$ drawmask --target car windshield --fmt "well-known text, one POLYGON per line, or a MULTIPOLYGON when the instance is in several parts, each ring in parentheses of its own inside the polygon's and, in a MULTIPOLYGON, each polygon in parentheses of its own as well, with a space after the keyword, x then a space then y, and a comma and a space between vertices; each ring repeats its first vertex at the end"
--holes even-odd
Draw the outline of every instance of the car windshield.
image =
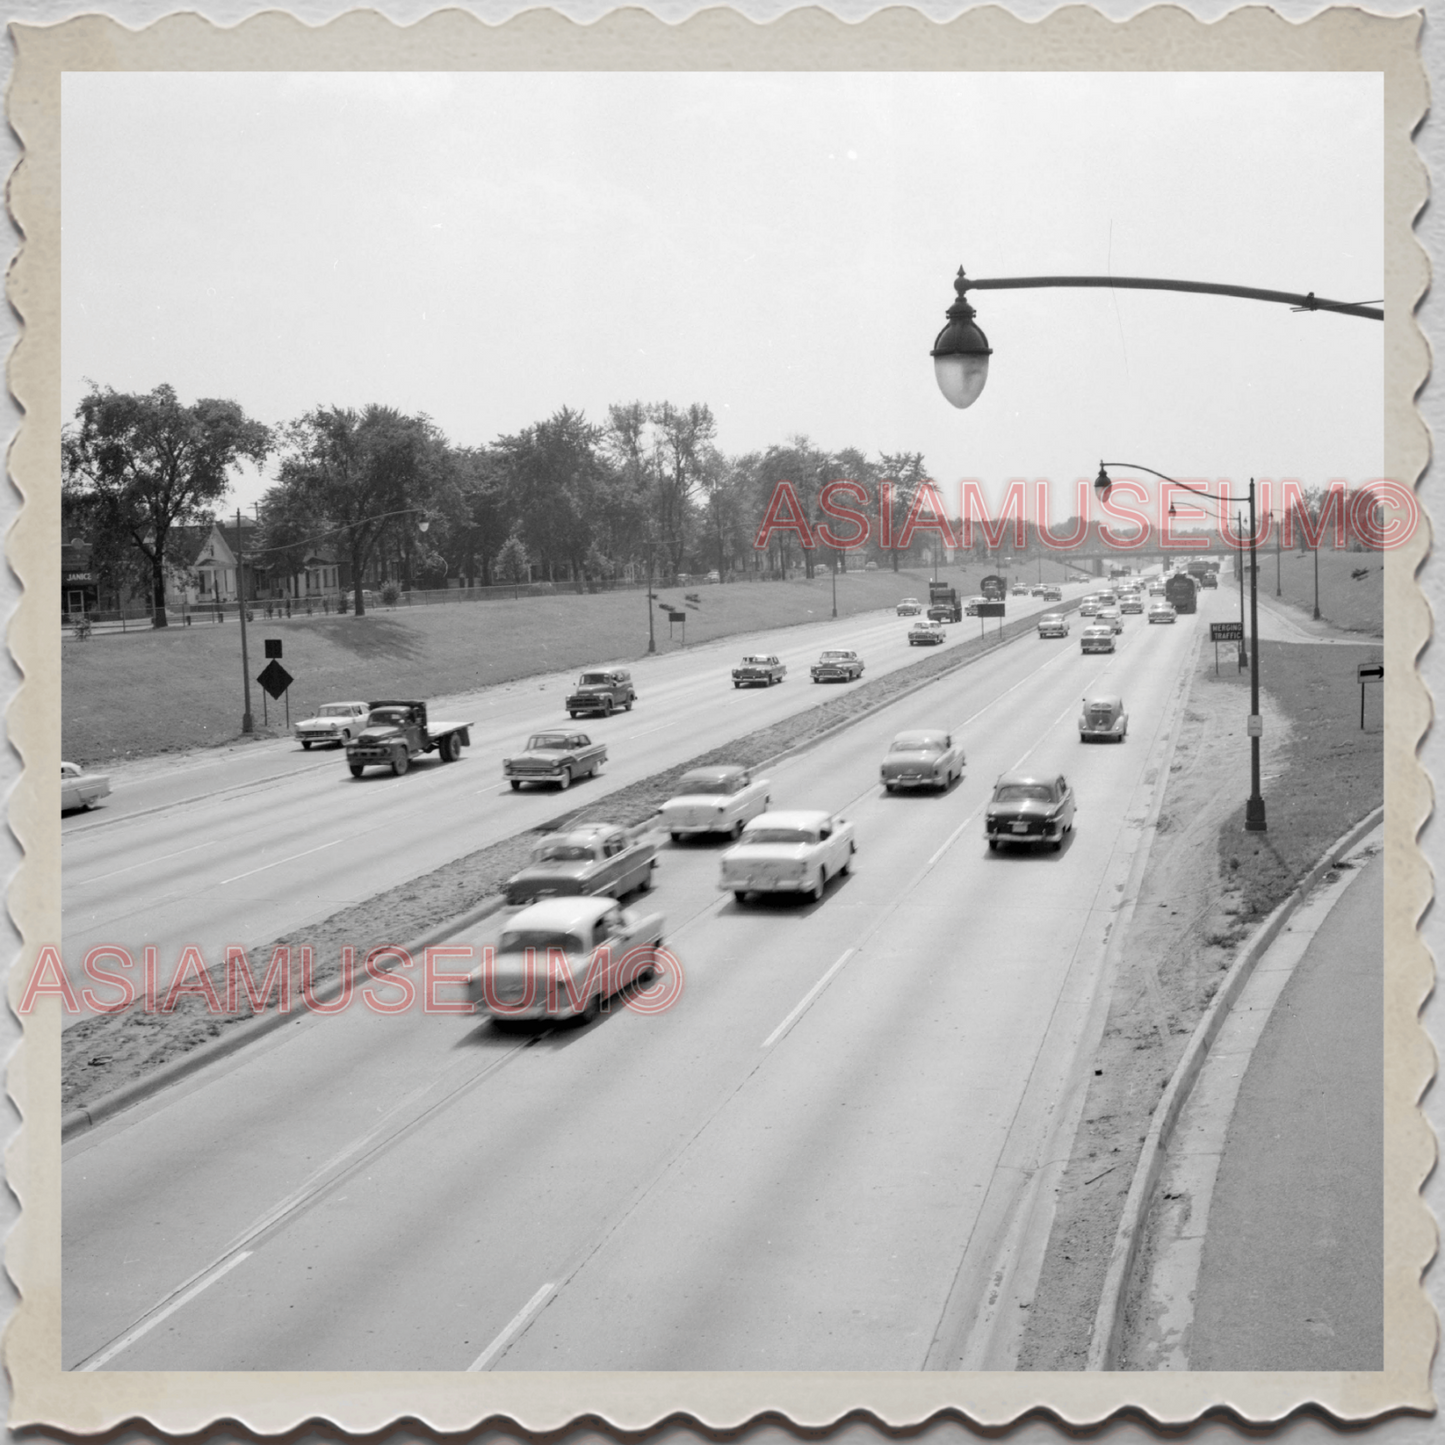
POLYGON ((743 658, 743 665, 770 665, 774 663, 775 659, 769 656, 754 656, 747 656, 743 658))
POLYGON ((915 734, 904 734, 895 739, 891 746, 891 752, 939 752, 945 747, 941 738, 915 734))
POLYGON ((539 845, 535 855, 536 861, 590 861, 594 856, 593 851, 588 845, 558 842, 539 845))
POLYGON ((563 749, 568 746, 568 735, 557 733, 545 733, 531 736, 527 741, 527 751, 563 749))
POLYGON ((613 680, 608 674, 600 673, 585 673, 580 678, 579 685, 608 685, 613 680))
POLYGON ((346 717, 351 715, 354 709, 348 705, 339 704, 325 705, 320 709, 319 716, 326 717, 346 717))
POLYGON ((684 775, 678 784, 682 793, 696 795, 724 795, 735 791, 740 785, 739 780, 731 776, 705 772, 692 772, 684 775))
POLYGON ((826 651, 822 653, 821 661, 847 661, 852 659, 853 654, 846 651, 826 651))
POLYGON ((582 942, 577 936, 553 930, 535 929, 508 930, 502 934, 498 949, 499 953, 520 953, 527 949, 545 950, 559 949, 569 953, 576 953, 582 950, 582 942))
POLYGON ((807 828, 773 827, 749 828, 744 836, 744 842, 760 844, 809 844, 817 841, 816 836, 807 828))
POLYGON ((390 725, 402 723, 406 720, 406 710, 397 708, 384 708, 371 711, 368 721, 372 725, 390 725))
POLYGON ((1051 790, 1047 785, 1039 784, 1009 784, 999 786, 995 794, 994 802, 1012 802, 1033 801, 1052 802, 1051 790))

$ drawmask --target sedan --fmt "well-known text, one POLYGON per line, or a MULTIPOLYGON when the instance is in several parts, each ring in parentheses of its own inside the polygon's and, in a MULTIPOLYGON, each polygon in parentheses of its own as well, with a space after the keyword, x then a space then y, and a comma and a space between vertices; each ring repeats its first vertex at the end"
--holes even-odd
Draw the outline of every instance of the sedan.
POLYGON ((746 824, 766 810, 770 802, 770 784, 767 779, 754 777, 750 770, 740 765, 716 765, 687 771, 678 782, 679 793, 662 805, 659 816, 662 828, 669 832, 673 842, 680 842, 684 835, 718 833, 740 837, 746 824))
POLYGON ((821 811, 798 811, 771 812, 748 823, 740 841, 721 855, 719 888, 732 892, 740 904, 753 892, 789 892, 809 894, 815 901, 823 898, 829 878, 850 871, 856 847, 852 823, 821 811))
POLYGON ((901 616, 915 616, 921 614, 923 609, 920 601, 916 598, 905 598, 897 604, 896 615, 901 616))
POLYGON ((1137 592, 1131 592, 1121 597, 1119 606, 1121 613, 1142 614, 1144 610, 1143 601, 1137 592))
POLYGON ((1159 601, 1150 605, 1147 616, 1149 624, 1160 623, 1174 624, 1177 617, 1176 609, 1166 601, 1159 601))
POLYGON ((940 645, 946 642, 946 634, 943 624, 929 620, 922 620, 911 627, 908 633, 909 645, 940 645))
POLYGON ((822 651, 818 662, 810 669, 812 680, 816 683, 835 681, 853 681, 861 677, 865 666, 855 650, 833 649, 822 651))
POLYGON ((331 743, 346 744, 366 726, 370 705, 362 700, 323 704, 314 717, 299 722, 295 728, 295 733, 304 750, 309 750, 314 743, 331 743))
POLYGON ((1040 618, 1036 628, 1039 638, 1050 638, 1067 637, 1070 632, 1070 625, 1066 615, 1059 613, 1047 613, 1040 618))
POLYGON ((650 890, 656 861, 656 842, 650 837, 634 839, 621 827, 606 823, 591 823, 544 837, 533 846, 530 864, 507 881, 505 894, 509 906, 529 904, 551 896, 604 895, 619 898, 635 890, 650 890))
POLYGON ((1115 649, 1115 631, 1111 624, 1091 624, 1081 633, 1081 652, 1086 653, 1104 652, 1113 653, 1115 649))
POLYGON ((992 798, 986 810, 985 834, 990 850, 996 850, 1001 842, 1032 845, 1047 842, 1056 852, 1062 845, 1063 837, 1073 830, 1076 807, 1074 795, 1064 776, 1025 770, 1005 773, 997 780, 992 798))
POLYGON ((962 747, 955 744, 950 733, 942 730, 916 730, 901 733, 893 741, 880 767, 880 778, 887 792, 892 793, 901 788, 929 787, 944 791, 964 774, 965 759, 962 747))
POLYGON ((1121 610, 1117 605, 1110 604, 1102 607, 1096 615, 1097 623, 1110 625, 1116 633, 1121 633, 1124 629, 1121 610))
POLYGON ((61 808, 62 812, 88 809, 111 791, 110 777, 103 774, 86 774, 77 764, 61 761, 62 793, 61 808))

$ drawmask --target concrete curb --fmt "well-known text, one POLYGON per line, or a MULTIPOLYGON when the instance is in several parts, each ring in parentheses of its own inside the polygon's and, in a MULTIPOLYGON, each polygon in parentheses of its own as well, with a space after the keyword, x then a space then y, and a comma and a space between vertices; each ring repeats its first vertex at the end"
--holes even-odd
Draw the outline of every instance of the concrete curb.
MULTIPOLYGON (((164 1064, 144 1078, 133 1080, 62 1116, 60 1141, 67 1142, 102 1122, 220 1060, 286 1024, 305 1018, 306 1013, 276 1012, 261 1014, 231 1027, 219 1038, 164 1064)), ((811 748, 915 692, 984 657, 1034 628, 1038 619, 1030 617, 1007 625, 1002 640, 957 658, 957 662, 915 682, 754 765, 755 771, 811 748)), ((404 948, 412 956, 505 907, 505 897, 498 895, 480 902, 474 908, 431 929, 404 948)), ((340 976, 321 986, 315 996, 317 1002, 326 1002, 340 994, 343 980, 340 976)), ((650 820, 628 828, 634 836, 653 827, 650 820)), ((1055 610, 1070 611, 1078 608, 1078 599, 1055 610)))
POLYGON ((1383 804, 1358 821, 1326 851, 1290 894, 1261 924, 1235 960, 1193 1034, 1156 1108, 1135 1171, 1118 1228, 1093 1327, 1086 1370, 1116 1370, 1120 1351, 1125 1302, 1144 1231, 1143 1224, 1162 1169, 1169 1139, 1210 1049, 1229 1012, 1258 963, 1304 898, 1345 853, 1382 822, 1383 804))

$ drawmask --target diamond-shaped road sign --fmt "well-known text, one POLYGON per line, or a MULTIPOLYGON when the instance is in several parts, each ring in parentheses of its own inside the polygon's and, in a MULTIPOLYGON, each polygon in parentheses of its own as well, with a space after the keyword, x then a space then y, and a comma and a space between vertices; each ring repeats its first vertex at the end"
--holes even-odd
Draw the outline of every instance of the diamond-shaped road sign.
POLYGON ((294 679, 278 661, 272 660, 257 678, 258 682, 273 699, 279 699, 286 691, 294 679))

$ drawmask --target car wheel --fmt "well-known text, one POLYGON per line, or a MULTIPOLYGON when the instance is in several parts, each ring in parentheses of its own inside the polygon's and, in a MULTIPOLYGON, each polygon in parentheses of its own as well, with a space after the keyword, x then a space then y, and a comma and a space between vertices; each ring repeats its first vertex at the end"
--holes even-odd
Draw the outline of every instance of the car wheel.
POLYGON ((364 769, 363 765, 357 764, 349 764, 349 770, 350 774, 353 779, 360 778, 363 774, 364 769))
POLYGON ((393 773, 397 776, 402 776, 407 772, 409 765, 409 756, 404 752, 393 756, 391 763, 393 773))
POLYGON ((737 841, 741 839, 744 828, 744 821, 740 819, 736 821, 730 832, 730 836, 733 841, 737 841))
POLYGON ((998 847, 998 839, 991 838, 987 840, 990 851, 997 851, 998 847))
POLYGON ((885 791, 889 794, 895 793, 896 789, 896 784, 892 783, 885 783, 885 791))
POLYGON ((672 832, 670 836, 673 843, 677 844, 681 842, 682 836, 681 832, 672 832))
POLYGON ((811 891, 812 901, 817 902, 823 899, 827 884, 826 873, 824 869, 820 868, 814 885, 811 891))
POLYGON ((1062 833, 1059 838, 1052 841, 1051 845, 1052 851, 1057 852, 1061 850, 1063 841, 1062 833))
POLYGON ((585 1027, 595 1022, 600 1013, 602 996, 600 992, 591 996, 577 1017, 578 1026, 585 1027))
POLYGON ((569 718, 575 720, 579 714, 575 711, 569 710, 569 718))
POLYGON ((650 864, 643 872, 637 886, 637 891, 645 893, 651 891, 653 884, 653 869, 650 864))
POLYGON ((594 759, 589 770, 588 777, 595 778, 601 766, 601 758, 594 759))
POLYGON ((624 710, 630 712, 632 709, 634 699, 629 698, 624 705, 624 710))
POLYGON ((520 791, 521 787, 521 781, 513 779, 515 780, 510 780, 510 786, 513 791, 520 791))
POLYGON ((303 750, 309 751, 312 745, 311 741, 307 740, 302 740, 302 746, 303 750))
POLYGON ((739 905, 744 904, 748 896, 748 890, 734 890, 734 894, 735 900, 739 905))
POLYGON ((613 711, 613 702, 611 698, 605 700, 603 712, 603 717, 610 717, 613 711))
POLYGON ((572 775, 569 768, 564 768, 558 778, 558 786, 559 790, 565 790, 569 788, 572 782, 572 775))
POLYGON ((460 754, 460 743, 456 734, 447 734, 441 741, 439 747, 440 756, 443 762, 452 762, 457 760, 460 754))
POLYGON ((854 844, 850 842, 849 851, 839 872, 845 876, 851 874, 852 863, 853 857, 856 852, 856 848, 854 844))
POLYGON ((740 689, 742 684, 738 681, 734 680, 734 685, 735 689, 740 689))

